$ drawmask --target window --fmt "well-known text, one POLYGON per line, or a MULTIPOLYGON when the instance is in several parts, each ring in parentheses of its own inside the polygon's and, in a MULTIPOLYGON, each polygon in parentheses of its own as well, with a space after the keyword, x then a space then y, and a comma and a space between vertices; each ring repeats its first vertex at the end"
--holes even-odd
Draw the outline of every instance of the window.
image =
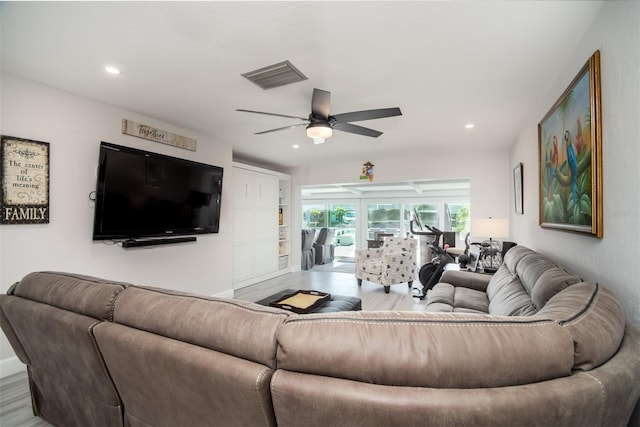
POLYGON ((414 208, 422 223, 446 231, 456 231, 456 246, 464 244, 464 239, 470 228, 469 220, 470 204, 470 182, 466 177, 453 179, 387 183, 359 183, 302 187, 301 191, 303 214, 303 227, 317 229, 324 227, 336 228, 338 237, 345 236, 336 241, 336 248, 367 248, 368 244, 367 240, 375 240, 377 233, 392 234, 396 236, 406 236, 410 234, 410 222, 414 208))
POLYGON ((316 230, 316 234, 323 227, 335 228, 336 232, 336 237, 334 242, 336 258, 355 258, 356 235, 357 204, 351 203, 307 203, 303 202, 303 228, 311 228, 316 230))
POLYGON ((377 233, 393 234, 395 236, 400 236, 402 230, 400 218, 401 218, 401 213, 400 204, 368 203, 367 206, 367 235, 369 240, 377 240, 377 233))

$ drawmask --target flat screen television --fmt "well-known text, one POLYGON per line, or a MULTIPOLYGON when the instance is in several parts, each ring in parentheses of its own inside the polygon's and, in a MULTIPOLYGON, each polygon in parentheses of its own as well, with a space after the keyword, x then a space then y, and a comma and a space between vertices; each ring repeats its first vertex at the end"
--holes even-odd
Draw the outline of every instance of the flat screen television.
POLYGON ((215 166, 103 142, 100 146, 95 202, 93 240, 118 239, 130 239, 179 236, 213 233, 219 232, 223 168, 215 166))

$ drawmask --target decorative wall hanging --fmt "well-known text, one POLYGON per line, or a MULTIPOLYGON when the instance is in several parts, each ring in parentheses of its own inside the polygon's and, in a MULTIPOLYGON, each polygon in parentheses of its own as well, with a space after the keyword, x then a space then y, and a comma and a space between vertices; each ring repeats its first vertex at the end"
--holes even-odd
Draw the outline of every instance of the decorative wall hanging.
POLYGON ((538 124, 539 171, 539 225, 544 228, 550 228, 588 234, 599 238, 603 237, 602 202, 602 167, 600 67, 599 50, 590 58, 562 95, 538 124))
POLYGON ((514 191, 515 211, 518 214, 523 214, 523 164, 519 163, 514 169, 513 171, 514 191))
POLYGON ((49 223, 49 143, 1 135, 0 140, 0 224, 42 224, 49 223))
POLYGON ((122 133, 144 139, 165 144, 192 151, 196 151, 196 139, 190 138, 155 128, 129 120, 123 118, 122 123, 122 133))
POLYGON ((362 172, 360 176, 361 181, 362 180, 366 180, 367 179, 371 182, 373 181, 374 175, 373 168, 375 165, 370 162, 367 162, 363 164, 362 172))

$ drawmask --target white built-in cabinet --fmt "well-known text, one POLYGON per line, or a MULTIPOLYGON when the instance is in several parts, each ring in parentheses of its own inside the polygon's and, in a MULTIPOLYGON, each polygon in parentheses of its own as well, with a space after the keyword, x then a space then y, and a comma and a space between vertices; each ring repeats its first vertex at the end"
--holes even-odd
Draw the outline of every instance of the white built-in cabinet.
MULTIPOLYGON (((290 199, 290 176, 280 173, 237 163, 233 164, 233 248, 232 281, 236 289, 285 273, 289 270, 288 255, 288 224, 284 223, 284 209, 291 209, 281 202, 290 199)), ((291 215, 287 212, 287 218, 291 215)))

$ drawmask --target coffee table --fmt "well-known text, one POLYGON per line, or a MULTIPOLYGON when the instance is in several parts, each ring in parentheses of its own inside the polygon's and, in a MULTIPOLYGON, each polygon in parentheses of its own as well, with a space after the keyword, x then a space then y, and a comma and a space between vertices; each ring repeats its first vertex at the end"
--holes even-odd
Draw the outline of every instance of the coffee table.
MULTIPOLYGON (((345 311, 357 311, 362 310, 361 299, 356 297, 337 295, 331 294, 331 300, 309 312, 310 313, 325 313, 345 311)), ((277 301, 286 295, 296 292, 298 290, 292 289, 286 289, 256 302, 258 304, 268 306, 273 302, 277 301)))

